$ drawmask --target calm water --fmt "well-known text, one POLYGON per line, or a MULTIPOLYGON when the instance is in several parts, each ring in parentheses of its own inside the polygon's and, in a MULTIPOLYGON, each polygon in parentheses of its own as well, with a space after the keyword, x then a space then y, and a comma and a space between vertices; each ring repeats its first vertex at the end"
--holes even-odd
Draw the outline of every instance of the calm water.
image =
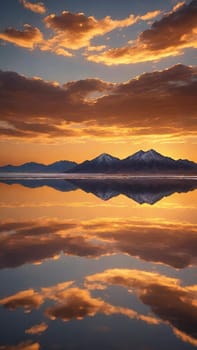
POLYGON ((197 219, 196 211, 197 203, 197 180, 145 181, 105 181, 49 179, 12 179, 0 181, 0 199, 1 213, 0 236, 0 349, 9 350, 91 349, 178 350, 195 349, 197 345, 197 219))

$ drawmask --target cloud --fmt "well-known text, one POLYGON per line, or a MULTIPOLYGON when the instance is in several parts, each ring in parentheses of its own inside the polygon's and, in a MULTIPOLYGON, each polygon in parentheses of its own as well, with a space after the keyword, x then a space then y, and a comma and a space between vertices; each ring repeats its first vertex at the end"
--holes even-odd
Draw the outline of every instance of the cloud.
POLYGON ((43 37, 41 32, 39 29, 28 24, 25 24, 23 30, 18 30, 14 28, 10 27, 6 29, 2 32, 0 34, 0 39, 14 44, 18 46, 30 49, 32 49, 39 43, 43 40, 43 37))
POLYGON ((10 345, 0 346, 0 350, 39 350, 40 348, 40 344, 38 342, 32 343, 31 341, 28 341, 20 343, 17 345, 10 345))
POLYGON ((13 72, 0 72, 0 108, 3 124, 0 128, 1 137, 26 139, 41 138, 63 138, 91 136, 108 137, 121 133, 131 136, 136 135, 159 134, 184 135, 195 132, 197 119, 195 106, 197 87, 196 68, 179 64, 164 70, 147 73, 123 83, 111 83, 96 79, 87 79, 65 83, 61 86, 53 82, 49 82, 36 78, 28 78, 13 72))
POLYGON ((197 241, 196 228, 193 224, 170 222, 146 221, 142 223, 140 219, 133 220, 117 219, 109 219, 105 219, 84 221, 80 222, 67 220, 58 221, 54 219, 49 220, 45 219, 35 221, 15 222, 2 222, 0 226, 0 268, 16 267, 28 263, 41 263, 47 259, 57 259, 62 251, 65 255, 70 255, 87 258, 98 258, 104 255, 121 254, 126 254, 133 257, 137 257, 146 261, 160 263, 181 269, 192 265, 196 265, 197 261, 197 241))
MULTIPOLYGON (((120 20, 115 20, 108 16, 107 16, 102 19, 97 19, 93 16, 88 17, 83 13, 72 13, 68 11, 64 11, 59 15, 51 14, 44 19, 46 27, 52 29, 56 34, 52 38, 44 42, 41 49, 46 50, 50 50, 58 54, 57 49, 58 47, 58 50, 67 49, 77 50, 84 47, 89 47, 92 39, 98 36, 103 36, 108 33, 114 30, 128 27, 134 24, 140 20, 148 20, 157 16, 161 13, 158 9, 157 11, 149 12, 142 16, 135 16, 131 13, 127 18, 120 20)), ((105 47, 101 46, 96 49, 97 52, 100 49, 105 47)), ((60 50, 59 54, 61 54, 60 50)))
POLYGON ((148 19, 148 21, 160 15, 161 13, 161 11, 159 10, 154 10, 156 11, 151 11, 146 13, 146 14, 139 16, 139 20, 140 19, 144 21, 147 21, 148 19))
POLYGON ((36 325, 32 326, 32 327, 27 329, 25 332, 27 334, 33 334, 31 335, 39 334, 43 333, 48 327, 48 325, 47 324, 43 322, 43 323, 36 325))
MULTIPOLYGON (((53 33, 45 40, 40 30, 26 23, 23 31, 11 27, 4 30, 0 35, 0 39, 14 44, 24 48, 39 49, 42 51, 49 51, 57 55, 61 55, 65 57, 72 57, 73 53, 68 50, 78 50, 85 47, 88 48, 93 47, 86 51, 100 51, 104 49, 106 45, 100 45, 96 46, 91 44, 92 39, 98 36, 102 36, 114 30, 128 27, 141 20, 145 21, 154 18, 160 14, 160 10, 154 10, 156 11, 149 12, 141 16, 135 16, 131 13, 126 19, 118 20, 113 19, 109 16, 107 16, 102 19, 97 19, 93 16, 87 16, 83 13, 72 13, 68 11, 63 11, 60 15, 52 14, 49 15, 44 18, 44 22, 46 26, 53 33)), ((21 4, 26 8, 34 12, 42 14, 46 12, 46 8, 42 2, 32 3, 26 0, 20 0, 21 4)))
POLYGON ((136 270, 118 269, 112 269, 93 275, 87 276, 86 280, 87 282, 87 287, 93 283, 93 289, 94 287, 94 283, 102 283, 108 285, 117 285, 122 286, 137 294, 139 298, 145 305, 149 306, 152 312, 164 322, 171 326, 175 334, 179 336, 183 340, 195 345, 197 341, 196 327, 197 325, 197 299, 196 290, 197 286, 180 286, 180 281, 174 278, 170 278, 166 276, 149 272, 136 270))
POLYGON ((184 49, 191 48, 197 48, 197 43, 196 39, 197 31, 197 4, 196 0, 194 0, 188 4, 182 3, 175 6, 170 13, 164 15, 160 20, 153 23, 150 29, 143 31, 134 42, 133 44, 118 48, 113 48, 96 55, 92 55, 86 54, 88 60, 98 63, 103 63, 107 65, 120 64, 130 64, 158 60, 168 57, 181 55, 184 51, 184 49))
POLYGON ((43 14, 46 12, 46 8, 43 2, 33 3, 30 2, 26 0, 20 0, 20 3, 27 9, 31 11, 36 13, 43 14))

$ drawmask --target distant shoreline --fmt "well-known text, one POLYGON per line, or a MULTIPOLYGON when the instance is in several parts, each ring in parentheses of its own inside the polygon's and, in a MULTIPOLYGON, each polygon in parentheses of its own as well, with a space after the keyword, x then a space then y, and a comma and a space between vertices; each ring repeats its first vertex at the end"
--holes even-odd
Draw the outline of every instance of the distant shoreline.
POLYGON ((37 179, 63 179, 67 180, 72 179, 80 179, 105 180, 109 179, 118 180, 146 180, 150 179, 159 180, 179 180, 183 179, 184 180, 188 179, 197 180, 197 175, 171 174, 120 174, 92 173, 86 173, 82 174, 76 173, 48 173, 49 174, 43 173, 5 173, 1 172, 0 175, 0 179, 37 179))

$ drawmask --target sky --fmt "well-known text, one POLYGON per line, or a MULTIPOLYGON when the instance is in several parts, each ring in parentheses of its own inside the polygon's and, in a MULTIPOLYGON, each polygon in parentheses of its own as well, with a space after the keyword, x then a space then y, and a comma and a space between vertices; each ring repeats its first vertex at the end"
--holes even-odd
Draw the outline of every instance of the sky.
POLYGON ((63 159, 80 162, 95 157, 101 153, 109 153, 120 158, 124 158, 141 149, 145 150, 154 149, 163 154, 177 159, 184 158, 197 161, 196 147, 197 143, 196 131, 197 123, 196 101, 197 83, 196 57, 197 39, 197 0, 189 1, 163 0, 115 0, 63 0, 59 1, 47 0, 40 2, 33 0, 2 0, 0 6, 0 147, 0 165, 9 164, 21 164, 30 160, 47 164, 63 159))

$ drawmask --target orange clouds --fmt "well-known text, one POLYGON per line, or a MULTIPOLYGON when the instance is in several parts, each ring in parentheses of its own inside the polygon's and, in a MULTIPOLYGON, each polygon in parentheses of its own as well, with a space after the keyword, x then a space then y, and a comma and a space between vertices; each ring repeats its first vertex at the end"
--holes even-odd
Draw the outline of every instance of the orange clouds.
POLYGON ((40 334, 44 332, 48 327, 48 325, 47 324, 43 322, 43 323, 36 325, 33 326, 25 331, 26 334, 40 334))
MULTIPOLYGON (((62 251, 66 255, 90 258, 98 258, 104 255, 121 254, 125 254, 148 261, 164 264, 181 269, 197 263, 197 238, 195 225, 189 224, 181 224, 169 222, 146 221, 142 223, 141 220, 109 219, 93 220, 81 222, 75 222, 67 220, 60 221, 43 219, 36 222, 32 221, 20 222, 5 222, 0 225, 0 268, 16 267, 28 263, 41 263, 46 259, 51 259, 59 256, 62 251)), ((27 298, 27 305, 32 296, 31 289, 22 299, 27 298)), ((42 301, 34 295, 33 304, 39 305, 42 301)), ((19 295, 17 300, 18 304, 21 296, 19 295)), ((12 301, 7 300, 8 304, 12 301)))
POLYGON ((77 13, 75 14, 67 11, 63 11, 60 16, 53 14, 47 16, 44 20, 47 27, 53 29, 57 34, 45 43, 47 48, 60 47, 75 50, 85 47, 89 46, 91 41, 94 37, 103 35, 113 30, 130 26, 136 22, 135 16, 131 14, 128 18, 121 20, 114 20, 108 16, 102 19, 98 20, 93 16, 86 17, 84 13, 77 13))
MULTIPOLYGON (((127 18, 120 20, 115 20, 108 16, 102 19, 97 19, 93 16, 88 17, 83 13, 72 13, 67 11, 63 11, 60 16, 53 14, 47 16, 44 20, 46 27, 52 29, 57 34, 49 40, 44 42, 42 49, 46 50, 47 49, 57 53, 57 54, 61 54, 61 51, 57 52, 57 50, 69 49, 76 50, 85 47, 89 47, 92 39, 98 36, 102 36, 116 29, 125 28, 130 26, 134 24, 140 20, 148 20, 157 16, 161 13, 158 9, 157 11, 149 12, 142 16, 135 16, 131 13, 127 18)), ((94 47, 96 51, 103 49, 105 47, 103 45, 96 47, 94 47)))
POLYGON ((57 138, 76 137, 81 138, 92 135, 102 137, 109 136, 108 128, 111 127, 110 136, 119 132, 127 135, 166 134, 195 134, 197 122, 195 105, 197 88, 196 77, 196 68, 182 65, 177 65, 165 70, 147 73, 123 83, 112 84, 98 79, 88 79, 65 83, 63 86, 39 79, 27 78, 13 72, 0 72, 0 97, 2 121, 0 128, 1 137, 9 137, 30 139, 39 137, 46 138, 57 138))
MULTIPOLYGON (((97 19, 93 16, 87 16, 83 13, 72 13, 68 11, 64 11, 59 15, 51 14, 44 18, 44 22, 47 28, 51 29, 54 34, 48 39, 44 39, 42 34, 38 28, 34 28, 29 25, 25 25, 25 31, 20 31, 13 28, 7 28, 4 32, 0 33, 0 38, 5 41, 7 41, 19 46, 27 48, 38 48, 42 51, 50 51, 58 55, 62 55, 66 57, 71 57, 74 55, 68 50, 78 50, 85 47, 88 48, 91 44, 91 40, 98 36, 102 36, 114 30, 128 27, 141 20, 145 21, 154 18, 160 14, 159 10, 149 12, 141 16, 135 16, 131 13, 127 18, 120 20, 115 20, 108 16, 107 16, 102 19, 97 19)), ((42 2, 36 3, 32 3, 26 0, 21 0, 22 5, 29 10, 42 14, 46 12, 46 8, 42 2)), ((98 46, 92 46, 92 50, 96 51, 104 49, 106 45, 102 45, 98 46)))
POLYGON ((197 40, 196 36, 197 32, 197 5, 195 0, 189 4, 181 3, 173 8, 172 12, 163 16, 160 20, 153 23, 150 29, 143 31, 136 40, 133 45, 129 45, 119 48, 110 49, 98 55, 87 55, 87 60, 99 63, 103 63, 107 65, 120 64, 131 64, 140 62, 144 62, 156 60, 159 60, 166 57, 176 56, 182 54, 184 49, 189 48, 197 48, 197 40))
POLYGON ((1 39, 19 46, 25 48, 32 49, 39 43, 43 40, 43 37, 41 31, 37 28, 27 24, 24 25, 24 30, 18 30, 14 28, 10 27, 6 29, 2 32, 0 34, 0 39, 1 39))
POLYGON ((44 14, 46 11, 46 10, 45 6, 43 2, 33 3, 30 2, 26 0, 20 0, 20 3, 27 9, 33 12, 40 14, 44 14))
MULTIPOLYGON (((131 14, 126 18, 119 20, 112 19, 109 15, 99 20, 93 16, 87 16, 83 13, 72 13, 68 11, 63 11, 60 15, 54 14, 50 14, 44 18, 45 27, 50 29, 53 33, 48 39, 44 39, 40 29, 28 25, 23 32, 10 27, 0 34, 0 38, 19 46, 32 49, 36 47, 43 51, 50 51, 58 55, 62 55, 66 57, 72 57, 73 53, 68 50, 78 50, 82 48, 86 48, 84 55, 88 61, 92 61, 98 63, 103 63, 107 65, 120 64, 130 64, 158 60, 168 57, 180 55, 188 48, 197 48, 197 42, 196 38, 197 30, 196 24, 197 18, 197 10, 196 1, 194 0, 188 4, 183 2, 179 3, 172 8, 172 11, 166 14, 159 20, 154 22, 150 28, 140 33, 136 40, 124 47, 113 48, 106 50, 105 43, 96 46, 91 44, 92 40, 99 36, 103 36, 108 33, 115 30, 128 27, 140 21, 148 21, 160 15, 161 11, 157 10, 136 16, 131 14)), ((20 0, 24 7, 38 13, 44 13, 46 10, 43 3, 32 3, 26 0, 20 0)))
POLYGON ((36 342, 37 343, 33 343, 30 341, 26 341, 28 342, 24 342, 17 344, 19 345, 10 345, 0 346, 0 350, 39 350, 40 348, 40 344, 36 342))

